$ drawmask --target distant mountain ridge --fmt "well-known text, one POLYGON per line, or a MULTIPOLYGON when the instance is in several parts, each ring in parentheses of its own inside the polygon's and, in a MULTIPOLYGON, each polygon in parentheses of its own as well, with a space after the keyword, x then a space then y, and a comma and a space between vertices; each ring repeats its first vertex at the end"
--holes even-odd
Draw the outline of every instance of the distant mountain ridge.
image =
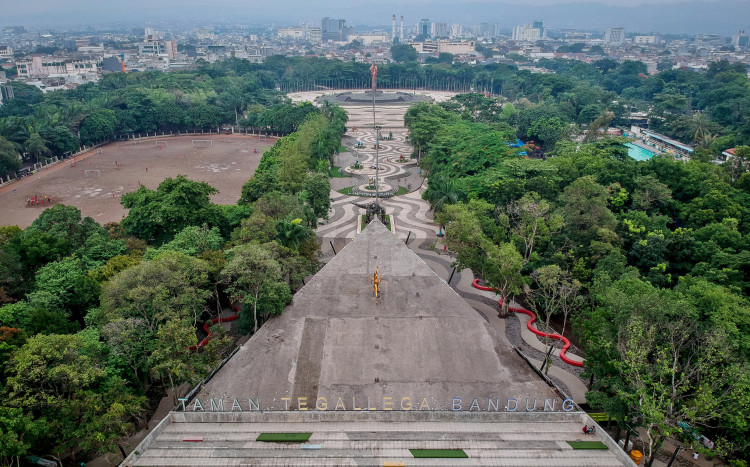
POLYGON ((104 2, 97 4, 87 4, 85 9, 78 10, 75 3, 66 5, 64 9, 51 5, 41 11, 29 12, 25 8, 19 12, 7 11, 0 19, 0 26, 16 25, 56 27, 66 25, 101 25, 118 23, 141 24, 148 21, 181 22, 202 19, 209 22, 296 24, 300 18, 318 19, 327 16, 346 19, 349 24, 380 24, 389 31, 391 14, 404 15, 407 27, 412 27, 422 18, 449 23, 478 24, 482 22, 497 23, 506 28, 542 19, 549 28, 567 28, 597 31, 609 27, 625 27, 628 32, 675 34, 695 34, 706 33, 730 36, 742 29, 750 32, 750 0, 693 1, 685 3, 630 6, 614 6, 593 2, 545 6, 475 1, 466 3, 441 1, 433 3, 365 3, 360 0, 343 1, 333 0, 327 8, 318 1, 292 0, 275 3, 254 1, 226 0, 216 9, 216 4, 204 2, 192 5, 188 1, 168 0, 155 4, 139 0, 108 5, 104 2))

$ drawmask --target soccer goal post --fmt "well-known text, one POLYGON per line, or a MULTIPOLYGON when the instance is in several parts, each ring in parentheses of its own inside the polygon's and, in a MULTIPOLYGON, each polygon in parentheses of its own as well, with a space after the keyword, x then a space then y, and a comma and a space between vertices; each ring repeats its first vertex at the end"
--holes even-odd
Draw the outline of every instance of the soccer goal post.
POLYGON ((84 171, 85 178, 86 177, 96 176, 99 177, 100 175, 100 170, 96 169, 88 169, 84 171))
POLYGON ((212 147, 213 143, 213 140, 192 140, 192 143, 193 147, 212 147))
POLYGON ((155 146, 158 148, 163 148, 168 146, 168 142, 166 141, 157 140, 156 142, 155 140, 155 146))
POLYGON ((102 153, 102 149, 100 148, 98 148, 96 149, 94 154, 97 155, 101 155, 102 153))

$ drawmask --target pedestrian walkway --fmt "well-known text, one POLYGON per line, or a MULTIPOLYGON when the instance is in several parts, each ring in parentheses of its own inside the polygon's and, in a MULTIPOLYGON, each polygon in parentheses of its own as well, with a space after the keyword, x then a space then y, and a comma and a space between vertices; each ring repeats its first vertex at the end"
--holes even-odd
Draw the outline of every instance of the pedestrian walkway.
MULTIPOLYGON (((447 252, 442 252, 442 244, 437 236, 440 228, 435 222, 428 202, 421 198, 427 183, 418 172, 416 164, 408 159, 413 150, 407 140, 408 134, 402 123, 398 126, 393 119, 400 118, 401 123, 407 108, 391 107, 388 111, 389 128, 381 132, 382 136, 393 135, 393 140, 381 140, 379 150, 378 179, 383 185, 396 186, 395 181, 406 180, 405 174, 411 170, 410 181, 417 177, 421 186, 412 185, 409 193, 384 199, 380 202, 395 224, 396 235, 421 257, 437 274, 447 282, 451 275, 455 259, 447 252), (409 162, 399 163, 402 153, 409 162)), ((357 132, 350 131, 344 139, 349 151, 336 156, 335 163, 345 173, 350 173, 353 177, 333 179, 338 187, 369 183, 369 177, 375 177, 376 171, 371 168, 375 163, 375 134, 372 125, 372 108, 358 106, 354 107, 347 106, 350 127, 358 127, 357 132), (350 166, 358 159, 361 170, 352 170, 350 166)), ((358 225, 365 210, 357 206, 371 203, 375 199, 341 194, 331 190, 331 208, 329 219, 320 221, 317 232, 325 262, 329 259, 347 243, 357 235, 358 225)), ((470 269, 456 271, 450 283, 451 287, 471 305, 497 332, 501 338, 507 339, 506 319, 521 319, 519 339, 541 354, 547 353, 543 342, 526 328, 527 315, 515 313, 504 319, 498 316, 498 296, 494 292, 472 288, 474 276, 470 269)), ((553 359, 553 367, 550 371, 550 376, 562 384, 577 403, 584 403, 586 387, 577 374, 567 370, 559 359, 553 359)), ((580 357, 567 353, 571 360, 582 361, 580 357)), ((559 350, 555 349, 552 354, 559 355, 559 350)))

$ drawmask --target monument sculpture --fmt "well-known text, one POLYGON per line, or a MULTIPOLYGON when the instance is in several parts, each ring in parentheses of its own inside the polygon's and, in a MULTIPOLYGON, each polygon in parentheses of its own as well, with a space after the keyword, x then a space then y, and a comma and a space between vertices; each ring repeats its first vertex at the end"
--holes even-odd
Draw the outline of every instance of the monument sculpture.
POLYGON ((376 271, 372 277, 373 293, 374 291, 375 301, 376 305, 379 304, 380 290, 380 286, 382 279, 383 278, 379 276, 378 271, 378 267, 376 267, 376 271))

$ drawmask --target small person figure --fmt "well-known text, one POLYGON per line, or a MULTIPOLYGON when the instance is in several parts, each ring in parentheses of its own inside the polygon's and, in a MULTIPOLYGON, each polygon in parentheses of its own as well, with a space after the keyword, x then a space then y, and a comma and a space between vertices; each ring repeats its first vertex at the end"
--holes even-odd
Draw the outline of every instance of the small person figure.
POLYGON ((146 166, 145 171, 148 172, 148 168, 146 166))
POLYGON ((254 150, 254 154, 255 152, 257 155, 258 151, 256 147, 254 150))

